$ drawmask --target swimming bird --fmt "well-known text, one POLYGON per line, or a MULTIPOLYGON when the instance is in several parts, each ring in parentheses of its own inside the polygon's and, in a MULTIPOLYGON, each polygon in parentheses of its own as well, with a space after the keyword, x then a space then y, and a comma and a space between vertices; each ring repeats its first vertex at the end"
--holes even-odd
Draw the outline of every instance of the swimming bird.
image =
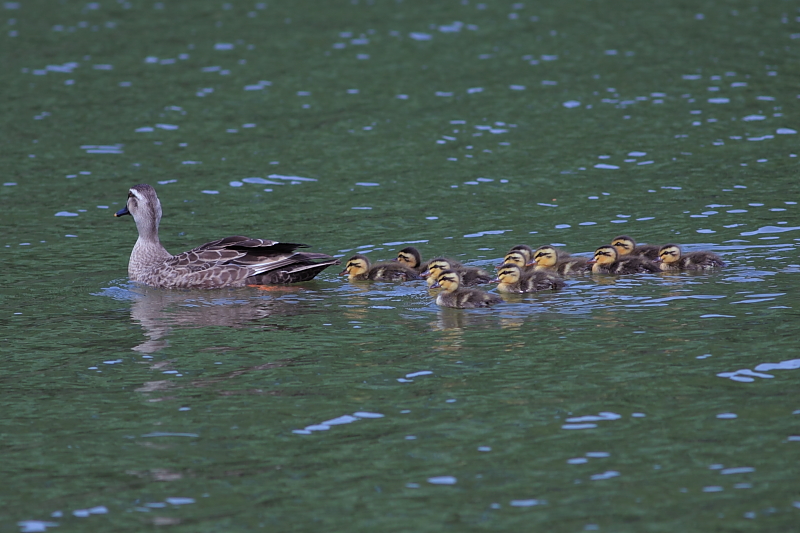
POLYGON ((679 246, 675 244, 668 244, 661 247, 659 251, 659 256, 657 260, 661 270, 666 271, 692 270, 697 271, 710 270, 722 267, 726 265, 718 255, 708 251, 696 251, 683 254, 679 246))
POLYGON ((616 237, 612 241, 612 245, 617 251, 619 256, 633 255, 634 256, 642 256, 654 261, 658 256, 660 248, 658 245, 637 245, 635 241, 630 237, 626 235, 621 235, 616 237))
POLYGON ((630 274, 661 271, 657 265, 648 259, 638 256, 627 256, 619 257, 615 248, 610 245, 598 247, 592 260, 587 262, 592 265, 592 273, 599 274, 630 274))
POLYGON ((521 250, 511 250, 506 254, 501 263, 497 265, 498 269, 507 264, 517 265, 522 272, 532 271, 536 266, 531 263, 532 259, 532 249, 529 254, 521 250))
POLYGON ((158 230, 162 214, 161 204, 154 188, 145 183, 130 188, 125 207, 115 213, 116 217, 131 215, 135 221, 139 235, 131 254, 127 272, 131 281, 162 288, 199 288, 206 289, 297 282, 310 280, 325 268, 341 262, 328 255, 319 253, 297 252, 297 248, 304 248, 308 245, 236 236, 232 236, 206 243, 188 251, 172 256, 159 241, 158 230))
POLYGON ((576 256, 571 256, 566 253, 559 253, 560 251, 551 246, 547 245, 538 248, 533 254, 533 262, 536 271, 548 271, 555 272, 563 276, 588 273, 591 269, 588 258, 576 256))
MULTIPOLYGON (((421 273, 424 272, 428 269, 428 262, 423 262, 419 251, 416 247, 410 246, 399 251, 395 260, 421 273)), ((448 263, 455 268, 462 267, 461 263, 451 259, 447 258, 448 263)))
POLYGON ((440 306, 463 309, 466 308, 473 308, 488 307, 503 301, 499 296, 485 292, 479 289, 460 287, 460 277, 458 272, 451 270, 444 270, 439 275, 437 281, 431 286, 434 288, 441 287, 443 290, 436 295, 435 303, 440 306))
POLYGON ((432 286, 436 281, 441 272, 445 270, 452 270, 458 273, 460 280, 460 284, 464 286, 472 286, 491 282, 494 278, 490 273, 483 269, 478 267, 462 266, 455 267, 448 258, 438 257, 429 261, 427 270, 420 275, 427 278, 428 285, 432 286))
POLYGON ((533 248, 525 244, 514 245, 506 254, 507 255, 511 254, 515 252, 521 253, 525 258, 526 262, 531 262, 533 253, 533 248))
POLYGON ((517 264, 507 263, 499 267, 497 278, 494 282, 500 282, 496 289, 500 292, 509 293, 524 293, 563 288, 566 284, 563 279, 555 274, 548 271, 533 271, 527 274, 521 270, 517 264))
POLYGON ((365 280, 380 281, 406 281, 420 279, 419 273, 403 264, 395 261, 377 263, 373 265, 367 257, 358 253, 346 261, 345 269, 339 275, 348 275, 350 281, 361 281, 365 280))

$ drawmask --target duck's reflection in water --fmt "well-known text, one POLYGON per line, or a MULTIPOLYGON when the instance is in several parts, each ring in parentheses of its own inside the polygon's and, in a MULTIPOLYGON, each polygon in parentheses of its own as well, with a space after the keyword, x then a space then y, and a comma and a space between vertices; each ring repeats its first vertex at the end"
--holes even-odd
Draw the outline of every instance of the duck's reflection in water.
MULTIPOLYGON (((179 383, 172 380, 160 380, 144 382, 141 387, 136 388, 134 392, 145 393, 148 402, 158 402, 178 399, 173 395, 168 395, 170 391, 190 386, 199 388, 210 387, 215 387, 218 394, 225 396, 250 394, 251 395, 265 395, 280 396, 282 392, 274 390, 264 390, 259 388, 226 390, 220 385, 229 380, 234 380, 240 376, 254 372, 269 370, 290 365, 293 361, 287 358, 258 365, 240 368, 220 374, 210 378, 192 380, 188 382, 179 383), (149 393, 155 393, 157 396, 150 396, 149 393)), ((172 368, 173 360, 157 363, 149 368, 154 369, 172 368)))
MULTIPOLYGON (((275 316, 288 316, 307 313, 312 309, 312 302, 301 299, 299 293, 304 289, 296 286, 270 286, 212 291, 171 291, 146 287, 137 287, 131 290, 131 319, 142 326, 146 340, 131 350, 148 355, 157 352, 169 346, 168 335, 175 328, 196 328, 209 326, 242 327, 253 325, 256 321, 275 316)), ((265 327, 278 327, 273 324, 261 324, 265 327)))

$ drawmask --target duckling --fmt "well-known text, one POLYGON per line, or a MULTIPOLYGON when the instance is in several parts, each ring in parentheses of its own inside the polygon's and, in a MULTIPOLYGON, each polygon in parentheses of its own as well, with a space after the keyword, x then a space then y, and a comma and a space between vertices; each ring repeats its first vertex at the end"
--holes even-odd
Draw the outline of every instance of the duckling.
POLYGON ((531 263, 532 257, 532 249, 529 254, 522 250, 513 250, 513 249, 507 253, 501 263, 497 265, 498 269, 507 264, 517 265, 522 272, 531 272, 536 267, 531 263))
POLYGON ((674 244, 667 244, 660 248, 657 261, 662 271, 694 270, 695 271, 710 270, 722 267, 726 265, 718 255, 708 251, 699 251, 682 254, 680 247, 674 244))
MULTIPOLYGON (((425 272, 428 267, 428 262, 423 263, 421 255, 419 251, 416 247, 410 246, 399 251, 395 260, 406 265, 407 266, 420 273, 425 272)), ((455 268, 462 267, 461 263, 451 259, 447 259, 450 265, 455 268)))
POLYGON ((506 256, 516 252, 520 253, 524 256, 526 263, 532 261, 533 252, 533 248, 527 245, 523 244, 513 246, 507 253, 506 256))
POLYGON ((419 276, 426 277, 428 284, 432 287, 441 272, 445 270, 452 270, 458 273, 461 285, 468 286, 473 286, 478 284, 489 283, 494 278, 486 270, 477 267, 463 266, 455 267, 448 258, 440 257, 429 261, 427 270, 419 276))
POLYGON ((534 292, 542 290, 561 289, 567 284, 558 276, 547 271, 533 271, 529 273, 523 272, 518 265, 510 263, 504 263, 499 269, 497 278, 494 282, 500 282, 496 289, 500 292, 509 293, 521 293, 534 292))
POLYGON ((656 245, 637 245, 635 241, 630 237, 626 235, 621 235, 616 237, 612 241, 612 245, 617 251, 619 256, 625 256, 629 255, 646 257, 651 260, 655 260, 658 256, 660 247, 656 245))
POLYGON ((443 289, 436 297, 435 301, 437 305, 445 307, 458 308, 460 309, 486 307, 502 302, 502 300, 499 296, 485 292, 479 289, 465 288, 460 287, 461 278, 458 272, 451 270, 444 270, 439 273, 438 278, 431 288, 436 288, 440 287, 443 289))
POLYGON ((592 260, 587 262, 592 265, 592 273, 599 274, 631 274, 649 272, 660 272, 659 267, 653 262, 643 257, 637 256, 619 257, 615 247, 609 245, 598 247, 592 260))
POLYGON ((372 265, 367 257, 361 254, 357 254, 348 260, 345 268, 339 275, 348 275, 350 281, 361 281, 365 280, 382 281, 406 281, 420 279, 419 274, 415 271, 402 264, 395 262, 383 262, 372 265))
POLYGON ((556 272, 563 276, 578 274, 585 274, 591 270, 591 266, 588 259, 583 257, 573 257, 563 251, 563 253, 551 246, 543 246, 534 251, 533 258, 533 264, 536 271, 545 271, 556 272))

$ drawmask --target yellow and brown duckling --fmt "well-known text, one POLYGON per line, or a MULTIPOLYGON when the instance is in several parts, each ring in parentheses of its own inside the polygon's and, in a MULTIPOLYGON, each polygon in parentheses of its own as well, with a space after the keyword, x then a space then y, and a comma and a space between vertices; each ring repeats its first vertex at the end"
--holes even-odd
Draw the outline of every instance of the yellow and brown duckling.
POLYGON ((523 244, 519 244, 514 246, 508 251, 506 255, 509 255, 516 252, 522 254, 527 262, 529 262, 532 260, 533 252, 533 248, 527 245, 523 244))
POLYGON ((656 260, 658 256, 660 248, 658 245, 637 245, 633 238, 626 235, 621 235, 614 238, 611 244, 617 251, 619 257, 630 255, 646 257, 651 260, 656 260))
POLYGON ((406 281, 420 279, 419 273, 408 267, 398 262, 383 262, 372 265, 368 258, 360 253, 350 258, 347 262, 345 268, 339 275, 348 275, 350 281, 362 281, 366 280, 381 281, 406 281))
POLYGON ((535 292, 543 290, 553 290, 563 288, 566 284, 563 279, 551 272, 542 270, 538 271, 524 272, 518 265, 510 263, 505 263, 499 267, 496 282, 500 282, 496 289, 500 292, 509 293, 522 293, 535 292))
MULTIPOLYGON (((428 262, 423 262, 422 259, 421 254, 417 248, 412 246, 409 246, 399 251, 396 258, 396 261, 402 263, 420 273, 425 272, 428 268, 428 262)), ((448 258, 448 262, 455 268, 461 267, 461 263, 448 258)))
POLYGON ((725 264, 718 255, 708 251, 696 251, 683 254, 679 246, 675 244, 667 244, 660 248, 657 261, 659 266, 662 271, 670 271, 691 270, 696 271, 711 270, 723 267, 725 264))
POLYGON ((651 272, 659 272, 660 270, 657 264, 642 256, 626 256, 620 257, 617 252, 616 247, 609 245, 598 247, 595 253, 593 259, 588 262, 592 265, 592 273, 599 274, 631 274, 651 272))
POLYGON ((580 274, 584 274, 591 271, 591 265, 588 258, 582 257, 574 257, 565 252, 561 252, 552 246, 547 245, 538 248, 533 254, 533 264, 536 271, 545 271, 554 272, 564 276, 580 274))
POLYGON ((475 308, 488 307, 503 301, 498 295, 488 293, 479 289, 461 287, 461 277, 458 272, 451 270, 444 270, 439 273, 438 278, 431 288, 436 288, 440 287, 443 289, 436 296, 435 303, 440 306, 463 309, 468 308, 475 308))
POLYGON ((498 269, 507 264, 512 264, 518 266, 522 272, 532 271, 535 266, 531 263, 532 259, 532 249, 529 253, 522 250, 515 250, 513 249, 507 253, 501 263, 497 265, 498 269))
POLYGON ((490 273, 483 269, 478 267, 462 266, 455 267, 450 260, 446 258, 440 257, 429 261, 427 270, 420 275, 426 278, 428 283, 432 288, 441 272, 447 270, 452 270, 458 273, 460 280, 460 284, 464 286, 472 286, 491 282, 494 278, 490 273))

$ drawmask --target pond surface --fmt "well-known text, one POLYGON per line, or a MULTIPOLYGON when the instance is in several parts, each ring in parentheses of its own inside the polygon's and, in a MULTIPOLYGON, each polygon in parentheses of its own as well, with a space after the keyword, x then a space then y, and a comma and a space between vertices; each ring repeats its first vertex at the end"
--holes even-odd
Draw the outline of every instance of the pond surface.
POLYGON ((800 224, 797 205, 800 12, 792 2, 503 2, 390 0, 237 2, 50 2, 31 0, 0 4, 2 83, 2 302, 0 531, 140 531, 155 524, 186 532, 213 531, 788 531, 800 524, 800 412, 797 325, 800 224), (574 278, 564 291, 518 297, 489 310, 438 309, 424 284, 348 283, 331 267, 311 282, 291 286, 184 292, 148 289, 128 282, 125 266, 137 233, 131 220, 111 217, 137 182, 154 185, 163 203, 162 242, 174 253, 232 233, 302 243, 344 259, 357 252, 385 260, 411 242, 427 257, 441 254, 491 269, 512 245, 552 243, 584 256, 622 232, 649 243, 679 242, 687 250, 713 249, 729 266, 716 273, 574 278))

